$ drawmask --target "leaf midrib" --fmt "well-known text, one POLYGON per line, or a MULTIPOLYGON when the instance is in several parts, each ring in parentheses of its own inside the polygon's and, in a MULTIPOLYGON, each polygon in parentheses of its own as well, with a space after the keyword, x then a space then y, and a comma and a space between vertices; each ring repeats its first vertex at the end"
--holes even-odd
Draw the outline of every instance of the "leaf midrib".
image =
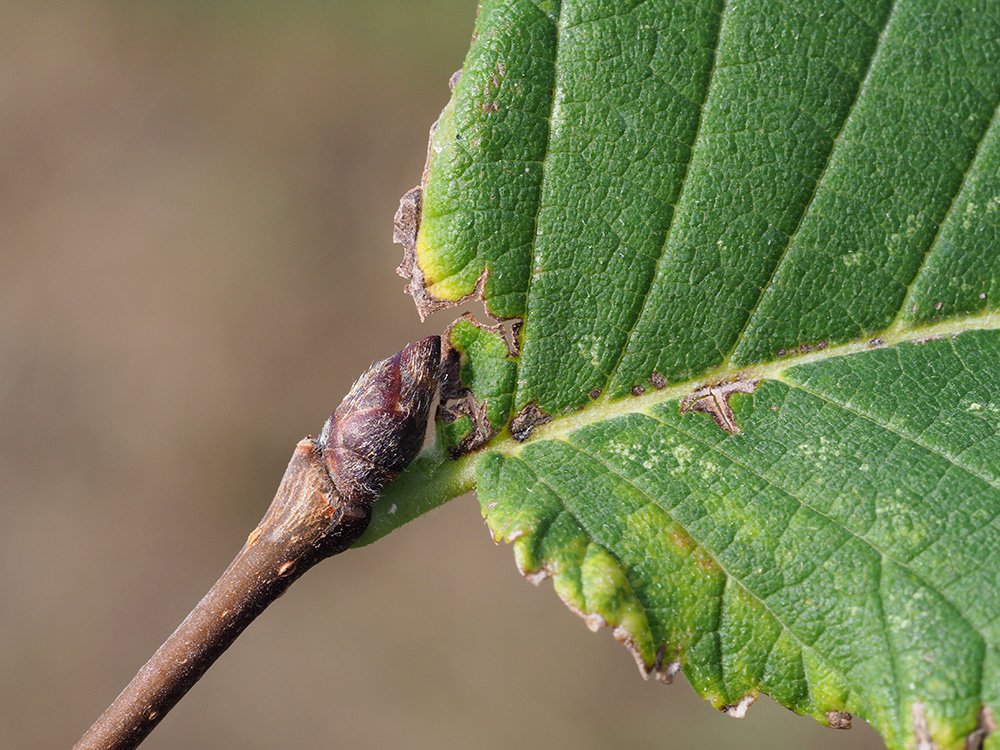
MULTIPOLYGON (((526 446, 545 440, 558 440, 570 433, 590 425, 636 413, 644 413, 662 403, 679 400, 704 384, 743 378, 755 380, 782 380, 784 372, 793 367, 875 350, 872 338, 832 346, 820 351, 811 351, 744 368, 720 368, 702 373, 698 377, 638 396, 615 399, 604 397, 573 413, 557 417, 550 422, 536 427, 530 439, 521 444, 512 438, 507 427, 480 450, 450 459, 436 442, 428 446, 404 474, 410 481, 392 483, 381 503, 376 504, 372 524, 357 546, 364 546, 457 496, 476 489, 479 462, 490 451, 507 456, 518 456, 526 446)), ((1000 330, 1000 310, 993 309, 974 316, 955 318, 935 324, 901 331, 893 329, 873 335, 880 337, 882 347, 981 330, 1000 330)))
POLYGON ((811 210, 837 154, 843 137, 870 82, 898 5, 898 0, 894 0, 887 12, 873 49, 868 60, 865 71, 856 88, 851 102, 833 138, 821 171, 816 179, 810 196, 804 204, 794 228, 788 235, 782 250, 772 267, 767 280, 761 287, 757 298, 749 310, 723 361, 723 366, 730 366, 736 356, 746 333, 754 321, 761 306, 793 246, 806 219, 811 214, 811 210))
POLYGON ((993 309, 972 316, 950 319, 928 326, 917 327, 904 330, 892 329, 867 335, 862 339, 788 356, 765 363, 741 367, 724 365, 682 382, 670 385, 660 390, 650 390, 640 396, 615 397, 603 396, 578 410, 536 427, 526 442, 516 442, 505 428, 486 448, 510 456, 518 455, 524 447, 540 440, 557 439, 568 433, 593 424, 634 413, 644 412, 659 404, 683 398, 704 385, 741 380, 781 380, 784 372, 793 367, 886 348, 909 342, 917 342, 979 330, 1000 330, 1000 311, 993 309))

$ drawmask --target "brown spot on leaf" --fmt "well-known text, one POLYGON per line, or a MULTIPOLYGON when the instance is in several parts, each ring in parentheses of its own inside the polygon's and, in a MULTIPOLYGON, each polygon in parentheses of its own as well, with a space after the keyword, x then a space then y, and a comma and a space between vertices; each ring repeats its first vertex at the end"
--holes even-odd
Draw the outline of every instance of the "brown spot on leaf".
POLYGON ((441 398, 436 414, 436 420, 445 423, 452 423, 463 416, 468 417, 471 424, 471 431, 450 451, 453 458, 466 454, 479 448, 490 440, 497 432, 489 421, 488 414, 488 404, 487 400, 477 401, 469 389, 461 381, 460 367, 461 361, 460 352, 451 345, 453 327, 460 321, 465 321, 498 335, 506 342, 509 351, 511 345, 500 325, 492 327, 486 326, 480 323, 467 313, 451 324, 443 335, 444 349, 442 356, 441 377, 439 386, 441 398))
POLYGON ((661 390, 666 387, 667 383, 666 379, 663 375, 658 372, 654 370, 650 377, 650 382, 656 390, 661 390))
POLYGON ((693 540, 690 536, 683 532, 675 529, 669 533, 668 537, 671 544, 677 548, 684 551, 689 551, 695 549, 695 544, 693 540))
POLYGON ((472 292, 456 300, 441 299, 428 292, 425 278, 416 256, 416 245, 420 227, 423 196, 431 161, 434 155, 433 140, 438 123, 436 120, 430 128, 426 158, 420 184, 403 195, 394 219, 393 242, 403 246, 403 258, 396 270, 398 275, 410 281, 405 288, 414 300, 420 319, 424 320, 428 315, 439 310, 457 306, 473 299, 482 299, 489 270, 484 267, 472 292))
POLYGON ((825 716, 827 722, 830 727, 837 729, 846 730, 851 729, 853 716, 849 713, 840 711, 828 711, 825 716))
POLYGON ((997 727, 989 707, 983 707, 980 711, 977 727, 967 735, 966 740, 965 750, 982 750, 986 739, 996 731, 997 727))
POLYGON ((589 397, 593 400, 595 400, 599 398, 602 392, 600 388, 594 387, 589 393, 589 397))
POLYGON ((924 702, 917 701, 912 706, 912 727, 916 744, 915 746, 916 750, 937 750, 927 725, 924 702))
POLYGON ((640 385, 633 385, 630 392, 632 396, 642 396, 645 392, 645 388, 640 385))
POLYGON ((405 252, 414 252, 419 229, 420 215, 422 197, 422 187, 418 186, 408 191, 401 197, 398 209, 394 217, 393 232, 393 242, 402 245, 405 252))
POLYGON ((538 426, 551 421, 552 417, 541 410, 536 403, 532 402, 525 405, 518 413, 510 423, 510 432, 512 437, 519 442, 524 442, 529 438, 533 430, 538 426))
POLYGON ((660 683, 669 685, 673 682, 674 676, 681 670, 681 663, 679 658, 680 652, 679 646, 674 654, 675 658, 670 662, 665 664, 666 654, 666 644, 662 644, 657 651, 653 667, 650 671, 650 675, 660 683))
POLYGON ((496 435, 496 431, 491 424, 488 417, 488 400, 476 401, 470 393, 466 401, 462 402, 463 414, 469 417, 473 429, 451 451, 452 457, 456 458, 478 449, 484 445, 496 435))
POLYGON ((462 72, 461 68, 453 73, 450 77, 448 83, 449 89, 452 93, 458 84, 461 78, 462 72))
POLYGON ((439 388, 440 396, 443 402, 462 398, 468 393, 468 389, 461 383, 460 372, 460 352, 451 345, 451 326, 442 338, 443 347, 439 388))
POLYGON ((869 340, 867 345, 871 348, 879 348, 885 345, 883 339, 877 337, 869 340))
POLYGON ((694 391, 681 402, 680 413, 685 413, 689 411, 698 411, 708 414, 716 423, 719 427, 731 435, 739 434, 742 430, 737 423, 728 400, 736 393, 752 394, 757 388, 760 381, 741 380, 705 386, 694 391))
POLYGON ((446 306, 427 293, 422 272, 416 259, 416 245, 420 224, 420 215, 422 203, 422 187, 418 186, 408 191, 401 197, 399 207, 394 217, 393 234, 393 242, 403 246, 403 258, 396 270, 398 275, 409 280, 406 290, 414 300, 421 320, 434 311, 446 306))
POLYGON ((523 319, 519 318, 514 318, 511 323, 511 334, 514 345, 515 352, 520 352, 520 337, 523 326, 523 319))

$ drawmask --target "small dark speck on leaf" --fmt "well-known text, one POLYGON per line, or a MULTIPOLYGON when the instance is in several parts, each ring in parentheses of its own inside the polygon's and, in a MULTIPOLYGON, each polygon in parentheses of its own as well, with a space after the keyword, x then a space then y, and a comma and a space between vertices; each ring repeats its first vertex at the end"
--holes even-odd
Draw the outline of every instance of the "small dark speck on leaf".
POLYGON ((595 400, 599 398, 602 392, 600 388, 594 387, 589 393, 589 397, 593 400, 595 400))
POLYGON ((868 341, 868 345, 872 348, 876 348, 880 347, 884 345, 884 341, 880 338, 875 337, 868 341))
POLYGON ((634 396, 642 396, 645 392, 645 388, 640 385, 634 385, 631 389, 631 394, 634 396))
POLYGON ((943 306, 943 302, 938 301, 940 302, 935 303, 934 308, 937 311, 941 310, 943 306))
POLYGON ((828 347, 828 343, 826 340, 822 340, 815 345, 815 349, 821 351, 827 348, 828 347))
POLYGON ((667 383, 666 379, 663 375, 658 372, 654 370, 650 377, 650 382, 656 390, 660 390, 666 387, 667 383))
POLYGON ((510 427, 511 436, 518 442, 523 442, 528 439, 536 426, 549 422, 552 418, 550 415, 546 414, 533 402, 525 405, 518 413, 511 422, 510 427))

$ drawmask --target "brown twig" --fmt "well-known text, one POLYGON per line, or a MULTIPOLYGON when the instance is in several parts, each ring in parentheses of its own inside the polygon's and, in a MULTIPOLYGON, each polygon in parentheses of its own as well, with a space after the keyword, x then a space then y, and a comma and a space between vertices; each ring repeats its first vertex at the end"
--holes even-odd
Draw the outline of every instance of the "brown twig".
POLYGON ((315 563, 348 548, 363 533, 371 517, 371 509, 389 483, 416 457, 425 436, 430 405, 438 388, 440 365, 440 338, 433 335, 405 346, 400 352, 371 366, 358 380, 324 426, 317 441, 307 438, 298 443, 270 508, 245 545, 212 588, 76 745, 74 750, 124 750, 136 747, 245 629, 268 606, 315 563))
POLYGON ((74 750, 123 750, 136 747, 245 629, 267 607, 285 591, 289 585, 321 559, 345 550, 366 529, 370 514, 368 508, 345 501, 334 487, 318 447, 309 437, 298 443, 271 506, 234 560, 193 610, 80 740, 74 750))

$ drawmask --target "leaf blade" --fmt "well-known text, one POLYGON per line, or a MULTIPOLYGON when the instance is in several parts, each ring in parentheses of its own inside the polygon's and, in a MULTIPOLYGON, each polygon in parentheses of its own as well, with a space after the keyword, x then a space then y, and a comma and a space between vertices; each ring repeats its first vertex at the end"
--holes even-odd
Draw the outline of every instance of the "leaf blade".
POLYGON ((442 302, 479 292, 491 314, 523 319, 509 418, 534 409, 532 430, 500 430, 483 451, 465 457, 494 537, 513 542, 519 568, 530 577, 551 573, 560 597, 589 621, 611 623, 648 674, 667 675, 678 658, 696 691, 736 716, 763 690, 793 709, 838 726, 847 711, 871 720, 892 747, 961 745, 985 733, 1000 699, 1000 569, 974 552, 1000 548, 1000 419, 995 397, 1000 371, 996 282, 1000 269, 1000 6, 967 1, 803 2, 552 2, 485 1, 464 90, 461 83, 433 138, 417 262, 462 277, 442 302), (534 39, 542 64, 530 74, 503 55, 534 39), (733 410, 717 424, 685 408, 700 391, 715 394, 704 410, 733 410), (527 91, 534 125, 519 142, 509 128, 527 91), (459 165, 449 156, 477 138, 488 147, 459 165))

